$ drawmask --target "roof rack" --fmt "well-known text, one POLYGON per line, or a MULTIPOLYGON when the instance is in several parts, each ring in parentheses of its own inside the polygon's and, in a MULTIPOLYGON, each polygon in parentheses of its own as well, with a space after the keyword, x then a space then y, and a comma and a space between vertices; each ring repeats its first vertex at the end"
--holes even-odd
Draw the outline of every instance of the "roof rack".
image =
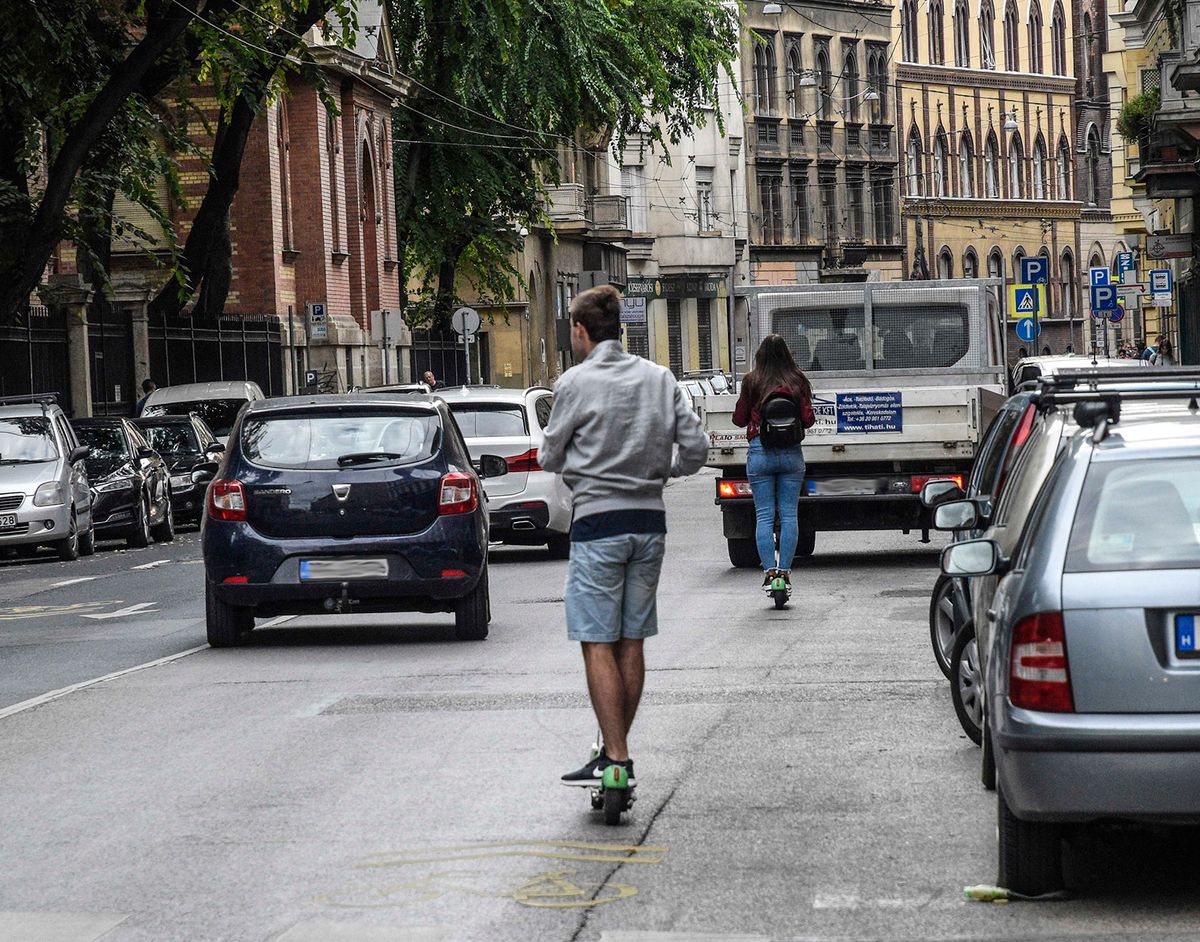
POLYGON ((36 393, 6 396, 0 398, 0 405, 30 404, 37 403, 45 405, 50 404, 57 404, 58 394, 52 392, 50 393, 36 393))
POLYGON ((1200 367, 1139 367, 1098 369, 1084 367, 1041 376, 1035 381, 1040 389, 1047 391, 1075 388, 1082 385, 1109 384, 1116 382, 1135 381, 1141 384, 1155 384, 1166 381, 1200 381, 1200 367))

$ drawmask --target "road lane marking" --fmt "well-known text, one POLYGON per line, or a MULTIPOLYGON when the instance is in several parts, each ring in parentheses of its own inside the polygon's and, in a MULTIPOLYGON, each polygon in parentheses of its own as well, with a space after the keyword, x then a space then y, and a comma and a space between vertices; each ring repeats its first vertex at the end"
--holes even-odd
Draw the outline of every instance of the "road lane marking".
POLYGON ((159 611, 152 606, 156 606, 156 602, 144 602, 127 606, 114 612, 84 614, 80 617, 97 620, 103 620, 134 615, 146 614, 159 611))
POLYGON ((373 869, 418 864, 487 859, 506 857, 528 857, 583 862, 646 864, 659 864, 668 847, 568 841, 513 841, 511 842, 477 843, 413 849, 369 854, 364 862, 355 865, 355 869, 373 869))
POLYGON ((95 580, 99 576, 86 576, 82 577, 74 578, 56 582, 51 584, 50 588, 59 588, 95 580))
POLYGON ((172 561, 168 559, 160 559, 147 563, 138 565, 131 567, 131 571, 147 570, 166 565, 170 565, 172 561))
MULTIPOLYGON (((130 674, 172 662, 209 648, 207 643, 186 650, 92 679, 61 688, 18 703, 0 710, 0 720, 1 720, 66 696, 74 692, 130 674)), ((0 932, 0 938, 6 937, 0 932)))
POLYGON ((121 600, 102 600, 100 601, 82 602, 63 605, 39 605, 17 606, 0 609, 0 621, 50 617, 57 615, 75 614, 115 604, 120 604, 121 600))
POLYGON ((317 919, 298 923, 276 938, 276 942, 451 942, 455 935, 452 929, 433 926, 383 926, 372 924, 349 923, 317 919))
POLYGON ((0 911, 0 938, 11 940, 54 940, 58 942, 92 942, 101 938, 128 918, 126 914, 69 913, 0 911))

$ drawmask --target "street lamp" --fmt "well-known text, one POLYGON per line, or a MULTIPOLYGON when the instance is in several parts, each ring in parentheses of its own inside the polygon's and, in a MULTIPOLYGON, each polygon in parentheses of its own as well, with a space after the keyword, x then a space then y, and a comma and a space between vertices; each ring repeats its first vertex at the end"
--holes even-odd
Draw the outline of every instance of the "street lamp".
POLYGON ((874 86, 869 86, 863 95, 862 100, 867 103, 879 102, 880 98, 880 95, 874 86))
POLYGON ((779 3, 765 3, 761 12, 765 15, 781 15, 783 12, 783 6, 779 3))

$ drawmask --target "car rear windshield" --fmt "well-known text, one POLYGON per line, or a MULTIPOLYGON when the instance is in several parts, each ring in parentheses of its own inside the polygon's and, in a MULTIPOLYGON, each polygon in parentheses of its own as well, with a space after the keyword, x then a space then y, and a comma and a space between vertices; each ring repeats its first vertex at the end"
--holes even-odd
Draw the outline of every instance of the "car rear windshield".
POLYGON ((173 422, 154 425, 141 425, 140 428, 154 449, 163 455, 196 454, 200 452, 200 443, 189 420, 188 422, 173 422))
POLYGON ((500 403, 460 403, 451 405, 451 409, 465 439, 495 437, 511 437, 524 436, 529 435, 524 408, 520 405, 500 403))
POLYGON ((228 436, 240 410, 246 403, 246 399, 217 399, 215 400, 170 402, 150 405, 143 411, 143 416, 148 417, 164 415, 186 415, 194 413, 202 418, 220 439, 228 436))
POLYGON ((243 454, 252 462, 276 467, 306 469, 370 468, 415 462, 430 457, 437 443, 440 424, 436 416, 426 413, 397 412, 349 414, 342 412, 331 412, 327 414, 287 415, 248 419, 244 425, 241 438, 243 454))
POLYGON ((1066 569, 1071 572, 1190 568, 1200 568, 1200 457, 1094 463, 1089 470, 1070 538, 1066 569))
POLYGON ((10 416, 0 418, 0 465, 5 465, 53 461, 58 458, 58 451, 51 430, 49 420, 41 416, 10 416))

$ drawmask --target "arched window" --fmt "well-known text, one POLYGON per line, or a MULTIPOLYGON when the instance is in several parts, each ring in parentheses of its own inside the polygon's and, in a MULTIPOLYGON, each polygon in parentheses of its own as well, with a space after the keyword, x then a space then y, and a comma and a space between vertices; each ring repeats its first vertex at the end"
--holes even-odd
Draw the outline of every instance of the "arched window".
POLYGON ((1003 265, 1003 254, 998 247, 992 249, 988 257, 988 276, 994 278, 1002 278, 1004 270, 1003 265))
POLYGON ((1020 134, 1014 132, 1011 138, 1009 148, 1008 173, 1009 197, 1013 199, 1020 199, 1024 197, 1022 173, 1024 156, 1020 134))
POLYGON ((1032 195, 1034 199, 1043 200, 1049 197, 1048 191, 1047 166, 1046 150, 1043 138, 1039 135, 1034 146, 1032 169, 1032 195))
POLYGON ((906 154, 906 179, 907 195, 913 197, 922 196, 922 150, 920 137, 915 127, 910 134, 907 145, 906 154))
POLYGON ((802 102, 802 90, 801 79, 803 75, 801 52, 799 42, 791 42, 788 47, 787 56, 787 108, 789 117, 798 117, 803 113, 802 102))
POLYGON ((947 193, 947 176, 948 172, 947 157, 948 151, 945 132, 939 129, 933 147, 933 195, 939 197, 945 197, 947 193))
POLYGON ((994 34, 994 10, 991 0, 983 0, 980 10, 980 45, 981 67, 985 69, 996 69, 994 34))
POLYGON ((1065 137, 1060 140, 1057 162, 1057 199, 1062 200, 1070 200, 1072 197, 1070 184, 1071 178, 1071 152, 1065 137))
POLYGON ((1069 249, 1063 251, 1060 262, 1061 305, 1060 309, 1063 315, 1069 318, 1074 316, 1075 308, 1075 274, 1073 257, 1069 249))
POLYGON ((1019 247, 1014 251, 1013 258, 1013 265, 1012 270, 1015 278, 1019 276, 1022 268, 1022 260, 1026 257, 1026 253, 1023 248, 1019 247))
POLYGON ((1092 206, 1099 205, 1101 200, 1101 189, 1100 172, 1101 160, 1099 135, 1094 124, 1088 129, 1086 149, 1086 165, 1088 193, 1088 204, 1092 206))
POLYGON ((1005 11, 1004 24, 1005 62, 1006 70, 1013 72, 1020 71, 1018 16, 1015 3, 1009 0, 1005 11))
POLYGON ((969 132, 963 131, 960 138, 959 155, 959 195, 964 198, 972 198, 974 194, 974 157, 972 141, 969 132))
POLYGON ((753 55, 755 91, 755 114, 770 115, 774 113, 775 91, 775 73, 776 63, 773 45, 773 36, 766 36, 765 41, 755 44, 753 55))
POLYGON ((1029 72, 1041 73, 1043 69, 1042 28, 1042 19, 1040 6, 1037 0, 1031 0, 1028 20, 1029 72))
POLYGON ((949 279, 953 277, 953 255, 948 247, 943 246, 938 255, 937 262, 937 277, 940 279, 949 279))
POLYGON ((828 51, 826 47, 822 46, 818 49, 816 58, 817 105, 816 111, 818 120, 832 120, 831 110, 831 78, 828 51))
POLYGON ((944 11, 942 0, 930 0, 928 10, 929 41, 930 63, 939 65, 944 64, 944 11))
POLYGON ((1054 9, 1052 17, 1052 70, 1055 75, 1066 75, 1066 22, 1061 3, 1056 3, 1054 9))
POLYGON ((999 198, 998 171, 999 173, 998 163, 999 159, 997 143, 994 133, 989 133, 984 152, 984 197, 991 199, 999 198))
POLYGON ((842 83, 847 103, 847 116, 851 122, 857 122, 859 118, 860 105, 859 94, 859 68, 856 53, 851 49, 847 49, 844 56, 842 83))
POLYGON ((887 69, 887 55, 882 51, 877 49, 869 52, 868 57, 868 81, 877 96, 875 104, 879 122, 885 122, 887 115, 887 96, 888 92, 887 69))
POLYGON ((953 26, 954 30, 955 65, 961 67, 970 67, 969 12, 966 0, 957 0, 954 10, 953 26))
POLYGON ((978 259, 975 252, 972 248, 968 248, 964 254, 962 265, 962 274, 964 278, 979 278, 979 273, 978 259))
POLYGON ((901 7, 901 16, 902 46, 901 50, 904 61, 913 62, 918 61, 918 40, 916 4, 915 0, 903 0, 901 7))

